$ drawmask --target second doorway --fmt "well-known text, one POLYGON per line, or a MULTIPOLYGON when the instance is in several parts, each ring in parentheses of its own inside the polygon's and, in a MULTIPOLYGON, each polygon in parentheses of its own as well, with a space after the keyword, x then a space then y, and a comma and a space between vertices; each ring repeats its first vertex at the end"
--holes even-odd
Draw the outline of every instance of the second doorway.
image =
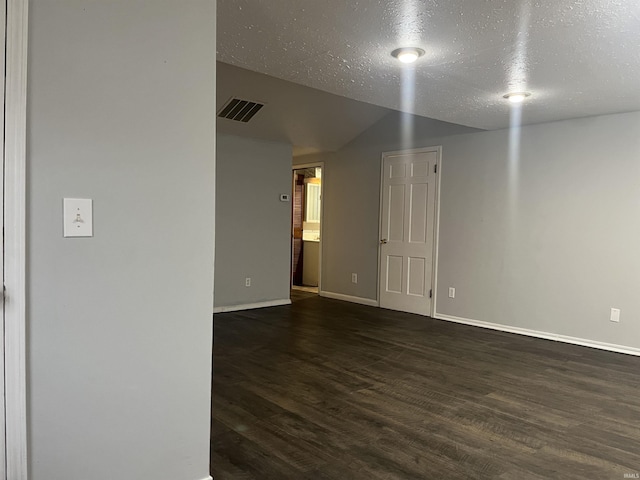
POLYGON ((292 289, 305 291, 318 294, 321 281, 321 240, 322 218, 322 174, 323 166, 319 164, 315 165, 298 165, 293 167, 292 190, 292 217, 291 232, 292 236, 291 249, 291 283, 292 289))

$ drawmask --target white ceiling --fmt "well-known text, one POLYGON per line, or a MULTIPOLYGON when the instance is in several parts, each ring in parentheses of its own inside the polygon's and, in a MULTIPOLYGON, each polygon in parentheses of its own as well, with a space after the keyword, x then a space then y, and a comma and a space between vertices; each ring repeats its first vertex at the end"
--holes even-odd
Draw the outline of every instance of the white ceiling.
POLYGON ((510 107, 502 97, 507 91, 524 90, 533 92, 523 108, 523 123, 533 123, 640 109, 640 0, 370 0, 219 0, 218 5, 218 60, 230 64, 360 101, 450 122, 487 129, 509 126, 510 107), (389 53, 400 46, 419 46, 427 52, 414 67, 402 67, 389 53))

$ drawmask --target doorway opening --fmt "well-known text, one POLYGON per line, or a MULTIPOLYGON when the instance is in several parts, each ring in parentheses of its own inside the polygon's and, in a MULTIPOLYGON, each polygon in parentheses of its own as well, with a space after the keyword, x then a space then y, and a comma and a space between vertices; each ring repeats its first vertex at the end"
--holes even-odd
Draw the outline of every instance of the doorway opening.
POLYGON ((310 164, 293 166, 292 188, 291 257, 291 289, 297 292, 305 292, 311 294, 318 294, 320 290, 321 278, 321 249, 322 205, 322 164, 310 164))

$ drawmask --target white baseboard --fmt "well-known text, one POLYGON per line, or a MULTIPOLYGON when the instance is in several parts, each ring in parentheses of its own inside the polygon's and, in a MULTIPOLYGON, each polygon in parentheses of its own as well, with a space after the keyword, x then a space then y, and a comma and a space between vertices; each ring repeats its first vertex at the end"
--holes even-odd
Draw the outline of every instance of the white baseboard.
POLYGON ((609 351, 637 356, 640 356, 640 348, 631 347, 613 344, 546 332, 492 323, 436 313, 434 318, 452 322, 474 326, 516 334, 556 341, 583 346, 609 351))
POLYGON ((213 480, 213 477, 209 476, 206 477, 201 480, 213 480))
POLYGON ((378 301, 370 299, 360 297, 352 296, 336 293, 324 291, 320 291, 318 296, 334 299, 365 305, 370 306, 378 307, 379 305, 378 301))
POLYGON ((214 307, 213 313, 221 313, 238 311, 254 309, 277 306, 287 305, 291 304, 291 299, 280 299, 276 300, 254 303, 228 306, 214 307))

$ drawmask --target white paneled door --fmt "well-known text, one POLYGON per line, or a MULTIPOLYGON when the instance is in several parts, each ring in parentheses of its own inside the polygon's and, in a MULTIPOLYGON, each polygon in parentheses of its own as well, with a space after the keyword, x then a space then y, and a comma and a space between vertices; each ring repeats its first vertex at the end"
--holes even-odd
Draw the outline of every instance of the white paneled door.
POLYGON ((424 315, 431 315, 432 278, 434 263, 434 236, 436 204, 437 166, 440 154, 439 148, 434 148, 411 152, 388 154, 383 155, 382 186, 382 206, 381 210, 379 298, 380 307, 424 315))

